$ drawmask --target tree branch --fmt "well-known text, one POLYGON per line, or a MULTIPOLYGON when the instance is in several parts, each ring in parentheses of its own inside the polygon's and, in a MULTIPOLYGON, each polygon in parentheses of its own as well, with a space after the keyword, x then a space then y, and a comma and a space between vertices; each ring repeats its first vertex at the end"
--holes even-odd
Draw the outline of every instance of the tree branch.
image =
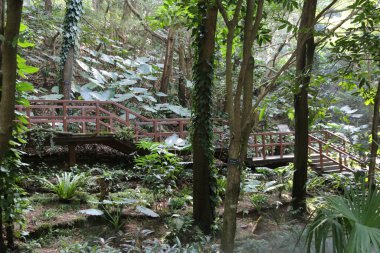
POLYGON ((132 5, 129 0, 125 0, 125 1, 130 9, 134 14, 140 21, 146 31, 148 32, 154 37, 166 43, 167 43, 167 37, 164 36, 154 31, 150 28, 148 24, 147 25, 144 19, 140 14, 132 5))
POLYGON ((319 13, 318 14, 315 19, 315 23, 316 22, 330 9, 334 4, 338 2, 338 0, 334 0, 328 5, 319 13))

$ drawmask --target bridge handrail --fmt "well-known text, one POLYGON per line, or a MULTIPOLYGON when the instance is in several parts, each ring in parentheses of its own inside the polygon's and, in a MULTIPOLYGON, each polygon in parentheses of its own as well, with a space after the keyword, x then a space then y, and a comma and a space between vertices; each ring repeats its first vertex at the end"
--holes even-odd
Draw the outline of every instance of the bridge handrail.
POLYGON ((366 165, 366 162, 357 157, 346 152, 341 149, 330 143, 328 143, 314 136, 310 135, 309 137, 313 139, 319 143, 328 146, 330 148, 331 148, 337 152, 338 152, 339 155, 343 155, 348 158, 349 158, 358 163, 361 165, 366 165))

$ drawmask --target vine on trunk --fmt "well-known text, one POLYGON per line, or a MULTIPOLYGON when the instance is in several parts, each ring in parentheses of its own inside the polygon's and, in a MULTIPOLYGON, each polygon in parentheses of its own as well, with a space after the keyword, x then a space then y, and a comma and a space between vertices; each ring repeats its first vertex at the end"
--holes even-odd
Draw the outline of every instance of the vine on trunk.
POLYGON ((83 8, 83 4, 82 0, 71 0, 68 5, 66 11, 64 22, 63 42, 60 57, 60 67, 61 71, 62 71, 66 61, 70 48, 75 48, 78 43, 78 35, 80 30, 79 25, 79 21, 84 12, 83 8))

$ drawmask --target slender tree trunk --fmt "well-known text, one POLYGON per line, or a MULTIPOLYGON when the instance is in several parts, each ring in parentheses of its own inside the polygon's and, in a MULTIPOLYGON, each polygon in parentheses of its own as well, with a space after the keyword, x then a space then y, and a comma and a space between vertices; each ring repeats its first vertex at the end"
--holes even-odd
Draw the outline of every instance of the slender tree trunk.
MULTIPOLYGON (((172 73, 174 50, 174 35, 175 33, 173 28, 169 28, 168 33, 167 41, 165 58, 163 72, 161 81, 160 92, 164 93, 168 95, 168 94, 170 79, 172 73)), ((161 97, 160 101, 164 103, 167 102, 167 97, 161 97)))
POLYGON ((62 74, 62 85, 61 83, 63 98, 65 100, 70 100, 71 88, 72 80, 73 76, 73 72, 74 62, 75 51, 74 47, 71 47, 68 51, 66 60, 64 66, 62 74))
POLYGON ((95 11, 99 10, 103 1, 104 0, 92 0, 92 3, 94 10, 97 10, 95 11))
POLYGON ((199 27, 195 28, 199 34, 196 39, 196 43, 198 48, 194 68, 194 87, 193 106, 194 110, 193 115, 193 127, 194 131, 192 136, 193 158, 193 198, 194 202, 193 207, 193 214, 195 222, 205 234, 211 233, 211 228, 214 218, 214 205, 212 201, 212 182, 211 171, 213 162, 212 139, 212 133, 213 125, 211 119, 212 115, 212 101, 213 69, 215 41, 216 25, 218 10, 216 6, 212 4, 212 1, 206 0, 200 0, 198 3, 199 27))
POLYGON ((314 41, 314 29, 316 10, 317 0, 305 0, 304 2, 299 29, 297 42, 296 61, 296 91, 294 95, 295 121, 295 137, 294 166, 295 170, 293 178, 292 201, 293 209, 302 212, 306 212, 306 187, 307 177, 308 155, 308 89, 310 81, 314 55, 315 46, 314 41))
POLYGON ((12 129, 14 117, 15 99, 16 76, 17 64, 17 42, 15 45, 14 41, 17 41, 21 19, 22 5, 22 0, 13 0, 7 2, 7 19, 5 31, 5 40, 2 46, 2 89, 0 105, 0 163, 2 162, 9 147, 9 143, 12 133, 12 129))
POLYGON ((228 31, 226 45, 226 79, 225 77, 226 83, 226 96, 225 101, 226 105, 225 108, 225 112, 231 115, 233 111, 233 82, 232 78, 233 70, 232 58, 233 48, 233 41, 234 37, 235 29, 230 28, 228 31))
POLYGON ((236 230, 236 215, 240 191, 241 171, 247 155, 248 140, 254 121, 249 119, 252 111, 254 58, 252 54, 253 48, 253 44, 256 38, 260 25, 262 19, 264 0, 259 0, 255 2, 254 0, 246 0, 244 27, 243 28, 243 59, 239 75, 235 96, 230 98, 232 104, 229 114, 230 122, 231 140, 229 150, 229 157, 227 169, 227 186, 224 205, 223 228, 221 242, 221 251, 227 253, 232 253, 234 250, 234 242, 236 230), (256 8, 256 13, 253 12, 256 8))
POLYGON ((52 1, 53 0, 45 0, 45 13, 50 14, 51 14, 52 10, 52 4, 53 6, 52 1))
POLYGON ((378 85, 376 94, 374 102, 374 113, 372 123, 372 139, 370 156, 370 160, 368 176, 369 186, 371 187, 375 187, 376 185, 375 176, 376 162, 377 154, 379 146, 379 141, 378 130, 379 124, 380 96, 380 78, 378 81, 378 85))
POLYGON ((179 59, 179 72, 178 91, 178 96, 180 104, 184 107, 187 107, 188 103, 187 95, 186 80, 188 75, 186 67, 186 62, 185 57, 186 59, 185 53, 185 49, 183 43, 180 43, 178 48, 179 54, 178 53, 179 59))

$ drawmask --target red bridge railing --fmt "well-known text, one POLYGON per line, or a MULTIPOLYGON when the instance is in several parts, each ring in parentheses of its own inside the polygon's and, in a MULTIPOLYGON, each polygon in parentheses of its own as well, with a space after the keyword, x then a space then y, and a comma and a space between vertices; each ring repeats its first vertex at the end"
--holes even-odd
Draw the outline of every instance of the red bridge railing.
MULTIPOLYGON (((55 100, 32 100, 29 107, 25 108, 20 106, 15 107, 19 111, 25 113, 28 118, 29 128, 33 125, 40 125, 57 129, 57 128, 64 132, 73 133, 91 134, 114 133, 121 130, 126 127, 133 129, 136 140, 144 138, 150 138, 156 141, 162 141, 167 137, 177 133, 182 139, 188 136, 190 119, 186 118, 154 119, 145 117, 118 103, 111 101, 55 100)), ((349 153, 347 149, 348 140, 336 134, 329 131, 318 131, 309 133, 309 154, 318 154, 320 158, 320 165, 323 169, 323 161, 327 159, 338 165, 341 170, 351 170, 347 160, 363 166, 365 162, 349 153)), ((249 149, 250 155, 255 159, 260 159, 265 160, 271 157, 283 158, 294 153, 294 132, 289 132, 270 132, 252 133, 249 140, 249 149)), ((228 137, 221 129, 215 129, 216 143, 222 146, 226 146, 228 137)), ((220 120, 214 120, 221 126, 226 125, 226 121, 220 120)))

